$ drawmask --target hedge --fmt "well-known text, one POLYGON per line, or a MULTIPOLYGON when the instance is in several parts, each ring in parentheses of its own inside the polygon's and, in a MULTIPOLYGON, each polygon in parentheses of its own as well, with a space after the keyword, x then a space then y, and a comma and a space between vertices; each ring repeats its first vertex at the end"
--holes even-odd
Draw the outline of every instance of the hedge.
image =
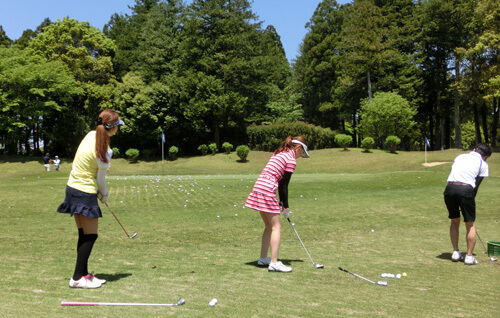
POLYGON ((247 128, 247 135, 249 139, 249 146, 251 150, 269 151, 273 151, 278 148, 285 139, 289 136, 303 136, 307 141, 309 149, 317 149, 332 148, 334 144, 335 133, 329 128, 325 128, 302 122, 297 122, 293 123, 280 123, 268 125, 252 125, 247 128))

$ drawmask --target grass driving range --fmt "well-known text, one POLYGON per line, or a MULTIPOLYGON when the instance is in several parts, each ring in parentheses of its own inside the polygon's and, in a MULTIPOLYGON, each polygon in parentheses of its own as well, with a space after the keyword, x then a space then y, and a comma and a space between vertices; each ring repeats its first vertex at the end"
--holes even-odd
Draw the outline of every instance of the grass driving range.
MULTIPOLYGON (((449 261, 452 250, 448 232, 449 223, 442 195, 453 158, 463 152, 456 150, 428 152, 428 162, 449 162, 432 167, 423 167, 424 152, 401 152, 394 154, 376 150, 369 154, 356 149, 345 152, 338 149, 310 151, 311 159, 300 159, 289 187, 289 200, 296 229, 315 262, 325 265, 324 270, 314 268, 289 224, 283 218, 280 260, 293 267, 293 274, 268 273, 266 268, 257 267, 263 224, 257 212, 242 207, 257 177, 271 154, 251 151, 247 163, 240 163, 235 153, 180 159, 162 165, 161 161, 129 163, 122 159, 113 159, 108 179, 110 194, 109 204, 129 234, 139 233, 133 241, 128 238, 103 204, 98 238, 89 261, 89 269, 109 282, 101 288, 94 290, 76 290, 68 288, 68 280, 72 276, 76 253, 77 232, 73 218, 57 213, 56 209, 64 197, 64 190, 71 164, 63 160, 60 172, 44 172, 42 163, 21 158, 0 158, 0 204, 2 208, 0 240, 0 310, 2 317, 390 317, 498 317, 500 262, 490 262, 479 239, 475 249, 478 266, 467 266, 449 261), (177 307, 82 307, 60 306, 61 301, 117 302, 122 303, 175 303, 182 296, 187 304, 177 307), (339 266, 372 280, 388 280, 388 287, 377 286, 338 270, 339 266), (403 279, 380 278, 381 273, 408 273, 403 279), (212 298, 219 299, 215 308, 207 305, 212 298)), ((500 155, 495 152, 489 160, 490 176, 481 185, 477 199, 477 228, 482 240, 500 241, 500 226, 498 210, 500 203, 500 155)), ((462 223, 460 230, 460 249, 465 250, 465 228, 462 223)))

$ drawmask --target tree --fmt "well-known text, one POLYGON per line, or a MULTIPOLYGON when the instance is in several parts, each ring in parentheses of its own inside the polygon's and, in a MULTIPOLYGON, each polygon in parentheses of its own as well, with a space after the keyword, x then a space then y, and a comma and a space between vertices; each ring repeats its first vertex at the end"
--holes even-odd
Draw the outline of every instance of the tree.
MULTIPOLYGON (((47 123, 46 118, 55 118, 68 111, 67 105, 80 96, 84 92, 76 83, 66 65, 59 61, 47 61, 39 56, 14 48, 0 48, 0 132, 1 138, 6 145, 7 151, 12 154, 24 153, 29 155, 32 149, 39 154, 39 141, 44 141, 44 149, 53 149, 54 142, 60 139, 61 143, 68 139, 64 135, 59 137, 58 133, 65 133, 65 130, 57 130, 60 126, 55 127, 47 123)), ((58 123, 62 126, 67 125, 68 122, 58 123)), ((66 143, 66 147, 71 146, 66 143)))
POLYGON ((472 101, 474 114, 475 132, 475 143, 481 142, 481 137, 480 120, 482 123, 482 129, 486 142, 491 141, 491 145, 495 148, 497 141, 497 133, 500 110, 500 78, 499 74, 500 66, 499 58, 500 54, 500 5, 497 1, 485 0, 478 3, 471 24, 471 37, 465 45, 456 49, 457 55, 463 58, 465 67, 463 68, 464 77, 460 79, 458 87, 462 93, 470 97, 467 99, 472 101), (489 114, 492 114, 492 119, 487 118, 489 114), (488 133, 489 130, 491 133, 491 139, 488 133), (491 128, 487 129, 490 122, 491 128))
POLYGON ((409 102, 396 93, 390 92, 376 92, 371 102, 369 98, 365 98, 361 103, 361 107, 359 114, 361 118, 360 129, 365 136, 371 136, 375 138, 378 146, 383 146, 385 140, 388 136, 393 135, 403 139, 408 137, 416 123, 413 119, 417 112, 414 107, 410 106, 409 102))
MULTIPOLYGON (((53 133, 54 138, 59 138, 76 144, 95 123, 97 116, 101 110, 111 107, 115 81, 111 59, 115 51, 115 46, 113 41, 105 37, 99 29, 90 26, 88 22, 80 22, 73 19, 65 18, 45 27, 41 33, 29 43, 27 49, 31 54, 40 56, 49 61, 59 61, 65 64, 80 87, 84 92, 79 98, 67 103, 68 112, 58 113, 53 116, 43 118, 45 127, 55 127, 58 122, 64 123, 71 122, 72 126, 53 133)), ((69 149, 60 145, 57 150, 60 154, 70 155, 69 151, 76 151, 75 146, 69 149)))
POLYGON ((30 29, 24 30, 20 38, 15 41, 16 48, 17 47, 23 49, 27 47, 28 46, 30 41, 32 40, 39 34, 43 31, 43 28, 54 23, 48 18, 46 18, 34 31, 30 29))
POLYGON ((338 85, 340 57, 339 53, 339 36, 343 19, 343 13, 335 0, 323 0, 318 5, 311 19, 305 27, 309 30, 300 46, 300 54, 293 64, 294 77, 299 104, 303 105, 304 118, 308 121, 335 129, 341 126, 343 100, 333 97, 334 90, 338 85))
POLYGON ((180 104, 186 123, 185 132, 194 136, 207 135, 219 146, 222 139, 238 143, 245 139, 245 126, 249 123, 259 123, 267 119, 268 110, 267 105, 271 102, 276 89, 284 87, 289 69, 284 52, 271 28, 262 32, 256 16, 252 12, 248 1, 244 0, 229 1, 217 0, 196 0, 188 7, 182 35, 182 40, 179 49, 180 55, 174 78, 170 79, 177 96, 181 97, 180 104))
POLYGON ((11 46, 13 41, 7 36, 2 26, 0 24, 0 47, 7 47, 11 46))

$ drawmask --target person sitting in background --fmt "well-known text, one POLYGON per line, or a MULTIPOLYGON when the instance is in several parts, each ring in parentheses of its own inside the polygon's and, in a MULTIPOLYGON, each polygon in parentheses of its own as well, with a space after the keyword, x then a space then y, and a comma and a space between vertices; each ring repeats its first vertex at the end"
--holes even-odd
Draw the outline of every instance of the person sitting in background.
POLYGON ((58 156, 55 156, 55 159, 53 161, 54 169, 55 171, 59 171, 60 165, 60 160, 58 156))

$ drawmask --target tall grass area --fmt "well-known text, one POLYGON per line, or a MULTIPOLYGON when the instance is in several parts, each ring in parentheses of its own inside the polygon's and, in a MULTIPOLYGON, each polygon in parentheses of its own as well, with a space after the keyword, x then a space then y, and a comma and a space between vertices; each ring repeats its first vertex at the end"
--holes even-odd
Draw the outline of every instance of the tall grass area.
MULTIPOLYGON (((263 223, 257 212, 242 207, 257 177, 271 155, 266 152, 251 152, 246 163, 239 162, 236 153, 162 161, 130 163, 123 159, 113 159, 107 180, 110 193, 109 205, 130 234, 138 232, 138 236, 130 241, 104 205, 99 227, 99 237, 91 254, 89 269, 108 281, 102 288, 94 290, 78 290, 67 288, 73 272, 76 255, 77 232, 73 218, 55 212, 62 201, 71 163, 63 161, 60 172, 44 172, 42 162, 0 157, 0 256, 0 312, 3 317, 379 317, 498 317, 499 264, 491 262, 478 239, 475 252, 479 265, 468 266, 450 261, 452 250, 448 232, 449 222, 442 195, 453 159, 463 151, 453 150, 428 152, 427 162, 448 162, 434 167, 423 167, 424 152, 401 152, 394 154, 376 150, 366 154, 359 150, 329 149, 310 151, 311 159, 298 159, 298 165, 289 187, 289 200, 296 229, 315 262, 324 265, 325 269, 315 269, 287 221, 282 218, 282 236, 280 260, 293 268, 292 274, 268 273, 267 268, 257 267, 263 223), (174 303, 182 296, 187 304, 177 307, 80 307, 60 306, 60 301, 174 303), (388 280, 388 287, 374 285, 338 270, 339 266, 373 280, 388 280), (381 273, 408 274, 403 279, 380 278, 381 273), (207 305, 213 297, 219 301, 215 308, 207 305)), ((477 199, 477 228, 483 240, 500 241, 499 215, 500 155, 495 152, 489 160, 490 176, 481 185, 477 199)), ((465 227, 461 224, 460 249, 465 250, 465 227)))

